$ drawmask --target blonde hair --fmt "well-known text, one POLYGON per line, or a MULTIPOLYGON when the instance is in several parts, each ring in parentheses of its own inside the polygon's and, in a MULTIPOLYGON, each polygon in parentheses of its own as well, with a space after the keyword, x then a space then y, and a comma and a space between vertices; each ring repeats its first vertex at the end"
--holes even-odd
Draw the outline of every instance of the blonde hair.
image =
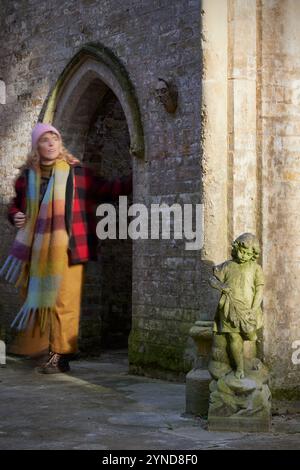
MULTIPOLYGON (((39 167, 40 163, 40 156, 36 147, 28 152, 25 163, 19 167, 20 172, 21 171, 27 169, 27 168, 36 169, 39 167)), ((77 163, 81 163, 80 160, 70 153, 67 149, 63 144, 62 140, 60 138, 61 145, 61 149, 60 153, 57 158, 57 159, 65 161, 71 165, 77 163)))

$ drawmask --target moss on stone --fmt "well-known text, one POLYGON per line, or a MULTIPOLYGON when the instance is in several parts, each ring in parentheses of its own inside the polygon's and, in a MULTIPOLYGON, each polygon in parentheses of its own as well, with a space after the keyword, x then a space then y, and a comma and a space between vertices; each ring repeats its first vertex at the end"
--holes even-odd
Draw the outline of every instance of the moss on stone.
POLYGON ((146 338, 141 330, 132 330, 129 337, 129 365, 146 370, 165 371, 166 374, 171 373, 182 377, 182 373, 186 374, 192 367, 191 360, 185 360, 186 341, 185 340, 186 336, 182 336, 182 340, 172 344, 166 344, 167 336, 165 331, 148 331, 146 338))
POLYGON ((271 389, 272 397, 273 400, 284 401, 300 401, 300 391, 299 387, 294 387, 292 388, 277 388, 271 389))

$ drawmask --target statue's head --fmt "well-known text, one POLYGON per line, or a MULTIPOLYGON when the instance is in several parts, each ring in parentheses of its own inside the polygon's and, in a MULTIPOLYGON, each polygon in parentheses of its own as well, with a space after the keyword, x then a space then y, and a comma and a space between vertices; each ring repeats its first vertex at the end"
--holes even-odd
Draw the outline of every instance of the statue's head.
POLYGON ((259 242, 256 236, 250 233, 243 233, 234 240, 232 244, 232 250, 231 254, 233 259, 239 263, 244 263, 250 261, 255 261, 259 257, 260 253, 260 249, 259 242))

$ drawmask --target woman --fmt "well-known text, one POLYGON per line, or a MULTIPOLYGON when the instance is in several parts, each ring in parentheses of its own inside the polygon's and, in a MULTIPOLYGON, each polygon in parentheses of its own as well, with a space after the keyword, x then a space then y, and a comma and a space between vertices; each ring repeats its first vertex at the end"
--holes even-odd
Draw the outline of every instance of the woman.
POLYGON ((110 181, 96 175, 65 149, 60 132, 50 124, 38 123, 32 131, 32 149, 15 183, 15 195, 8 209, 8 220, 19 229, 9 255, 0 272, 9 281, 20 287, 24 302, 12 325, 18 329, 17 337, 10 349, 12 353, 34 356, 49 352, 48 359, 38 371, 42 373, 56 373, 70 371, 69 357, 78 351, 78 336, 81 298, 86 262, 90 260, 97 260, 97 246, 95 205, 104 201, 117 199, 119 195, 129 195, 132 190, 132 175, 110 181))

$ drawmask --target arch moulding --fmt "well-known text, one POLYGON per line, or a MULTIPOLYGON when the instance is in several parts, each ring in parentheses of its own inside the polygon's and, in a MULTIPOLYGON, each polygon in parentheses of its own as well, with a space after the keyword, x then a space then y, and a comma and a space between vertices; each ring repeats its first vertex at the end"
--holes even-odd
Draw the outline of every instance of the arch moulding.
MULTIPOLYGON (((53 88, 50 92, 41 112, 39 117, 39 121, 51 123, 59 122, 62 114, 68 102, 74 95, 79 84, 86 83, 86 88, 95 79, 99 79, 112 90, 120 102, 124 112, 127 121, 130 137, 130 154, 143 159, 145 150, 144 145, 144 135, 140 111, 134 87, 124 66, 111 50, 100 44, 90 43, 82 47, 69 62, 62 72, 53 88)), ((73 97, 73 102, 76 104, 73 97)))

